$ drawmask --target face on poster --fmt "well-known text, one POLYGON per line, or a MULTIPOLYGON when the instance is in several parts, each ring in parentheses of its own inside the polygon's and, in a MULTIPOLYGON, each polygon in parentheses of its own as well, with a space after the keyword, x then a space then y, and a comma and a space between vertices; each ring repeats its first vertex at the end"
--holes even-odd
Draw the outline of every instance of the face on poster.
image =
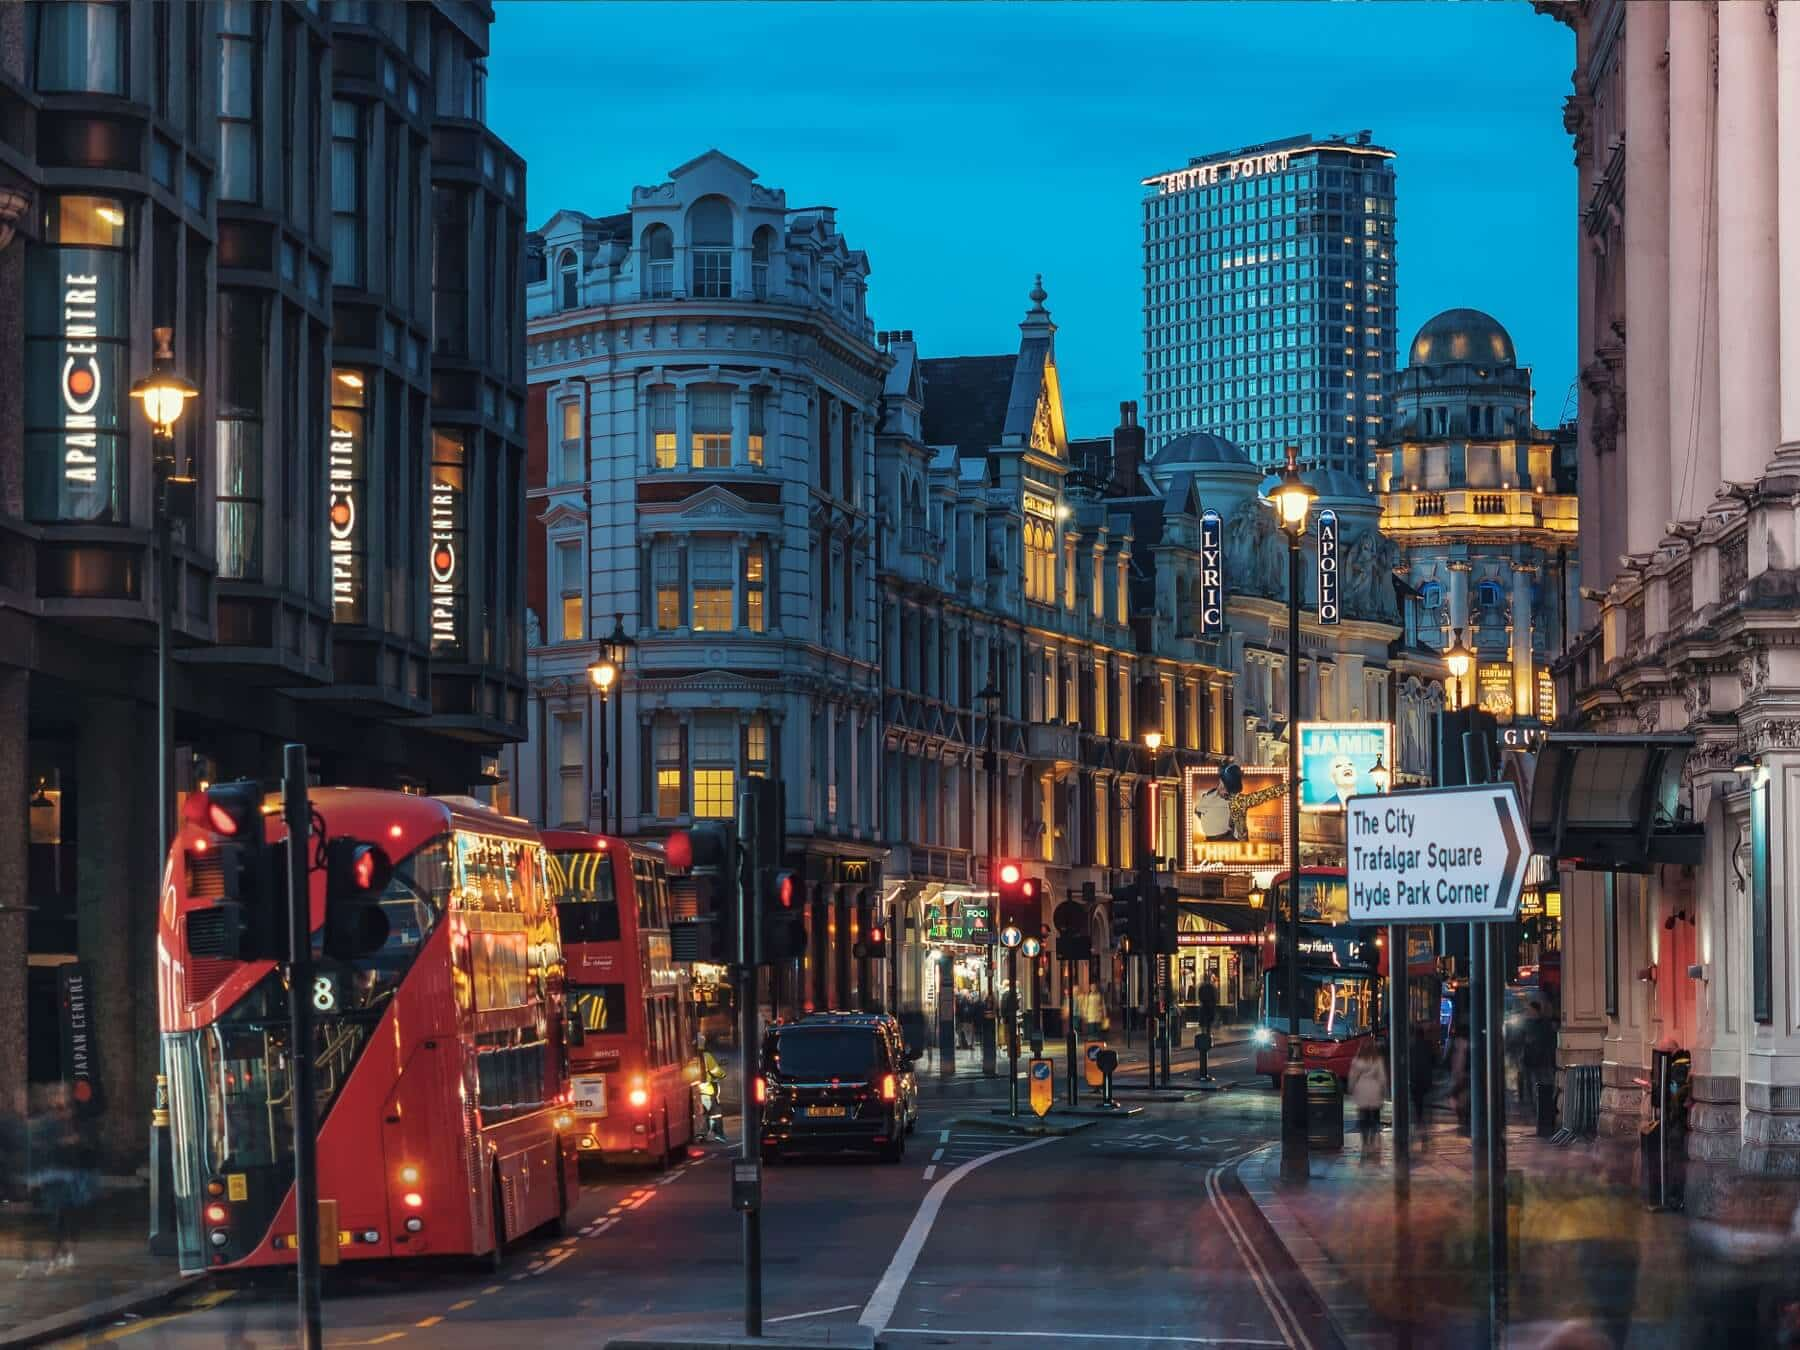
POLYGON ((1307 812, 1340 812, 1349 796, 1377 793, 1381 790, 1370 775, 1377 761, 1391 771, 1393 763, 1390 723, 1302 723, 1299 728, 1300 746, 1301 810, 1307 812))

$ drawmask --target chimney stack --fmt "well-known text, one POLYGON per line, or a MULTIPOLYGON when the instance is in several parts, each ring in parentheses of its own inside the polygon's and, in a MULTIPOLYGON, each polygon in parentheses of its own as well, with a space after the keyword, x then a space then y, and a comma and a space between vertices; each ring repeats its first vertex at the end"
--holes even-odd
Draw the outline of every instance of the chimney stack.
POLYGON ((1142 495, 1144 490, 1140 472, 1144 457, 1145 443, 1145 432, 1138 422, 1138 404, 1134 399, 1120 403, 1120 424, 1114 429, 1111 482, 1113 491, 1118 495, 1131 496, 1142 495))

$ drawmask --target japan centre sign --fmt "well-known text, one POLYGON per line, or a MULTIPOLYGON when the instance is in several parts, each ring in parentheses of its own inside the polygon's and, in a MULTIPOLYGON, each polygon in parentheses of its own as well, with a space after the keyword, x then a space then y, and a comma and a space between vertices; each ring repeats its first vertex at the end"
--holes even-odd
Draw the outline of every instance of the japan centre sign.
POLYGON ((1318 569, 1318 620, 1321 625, 1335 625, 1340 621, 1339 588, 1339 523, 1336 511, 1327 509, 1320 512, 1318 519, 1317 565, 1318 569))
POLYGON ((1382 790, 1371 775, 1378 762, 1390 770, 1393 764, 1392 729, 1390 723, 1301 723, 1299 727, 1300 749, 1301 808, 1302 812, 1340 812, 1351 797, 1376 793, 1382 790))
POLYGON ((1224 588, 1222 520, 1217 510, 1203 511, 1200 525, 1201 565, 1199 594, 1200 614, 1200 630, 1203 636, 1217 636, 1223 629, 1224 588))
POLYGON ((1406 925, 1437 922, 1507 922, 1517 917, 1530 848, 1514 787, 1509 783, 1422 790, 1351 798, 1346 807, 1346 870, 1350 922, 1406 925))

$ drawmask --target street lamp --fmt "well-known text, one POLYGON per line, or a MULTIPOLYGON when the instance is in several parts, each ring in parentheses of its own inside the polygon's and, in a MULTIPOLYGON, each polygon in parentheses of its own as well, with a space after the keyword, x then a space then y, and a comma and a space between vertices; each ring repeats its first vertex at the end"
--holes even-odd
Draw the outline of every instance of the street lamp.
MULTIPOLYGON (((1140 854, 1138 866, 1140 904, 1146 908, 1149 932, 1160 935, 1162 898, 1155 873, 1157 755, 1164 738, 1159 723, 1143 724, 1146 716, 1160 717, 1160 708, 1153 710, 1147 688, 1140 686, 1143 691, 1137 701, 1147 761, 1137 834, 1140 854)), ((1168 959, 1157 950, 1158 942, 1153 940, 1144 956, 1145 999, 1149 1057, 1147 1082, 1153 1089, 1157 1084, 1157 1058, 1161 1052, 1165 1085, 1169 1075, 1166 1008, 1168 959)))
POLYGON ((1391 781, 1391 771, 1384 763, 1382 757, 1378 754, 1375 762, 1370 771, 1370 777, 1375 786, 1378 793, 1384 794, 1388 791, 1391 781))
POLYGON ((1290 446, 1280 479, 1266 499, 1276 511, 1280 527, 1287 536, 1289 561, 1288 626, 1288 784, 1288 870, 1290 903, 1287 969, 1289 1020, 1286 1063, 1282 1079, 1282 1122, 1281 1179, 1288 1183, 1303 1183, 1308 1175, 1308 1144, 1305 1119, 1306 1093, 1299 1028, 1300 862, 1298 760, 1301 558, 1301 542, 1306 533, 1307 518, 1318 493, 1300 476, 1295 449, 1290 446))
POLYGON ((1447 666, 1455 683, 1453 707, 1462 704, 1462 681, 1469 670, 1475 653, 1462 642, 1462 629, 1454 629, 1452 645, 1444 653, 1447 666))
POLYGON ((603 644, 603 654, 615 671, 615 681, 618 685, 618 695, 615 701, 614 722, 616 755, 613 800, 617 835, 623 835, 623 809, 624 803, 623 780, 624 753, 623 730, 623 676, 629 657, 636 644, 623 628, 621 613, 616 612, 614 629, 603 644))
POLYGON ((619 675, 619 666, 607 655, 589 665, 587 671, 591 689, 598 692, 600 699, 600 713, 598 718, 599 740, 599 759, 597 779, 600 799, 600 832, 604 834, 608 828, 608 809, 607 774, 609 763, 606 720, 609 695, 619 675))
MULTIPOLYGON (((998 915, 998 895, 995 870, 999 849, 999 759, 997 737, 997 705, 1002 696, 992 679, 990 671, 990 679, 975 697, 984 707, 987 727, 986 766, 988 773, 988 874, 990 898, 990 931, 993 917, 998 915)), ((987 958, 987 1008, 981 1037, 982 1073, 991 1078, 997 1071, 997 1049, 995 1039, 997 1019, 997 959, 995 949, 990 941, 987 958)))
MULTIPOLYGON (((173 725, 169 685, 173 597, 175 592, 171 521, 171 484, 178 484, 190 508, 193 479, 176 475, 174 431, 188 401, 199 394, 198 388, 175 369, 171 327, 152 329, 156 345, 150 374, 133 383, 128 393, 143 409, 151 428, 157 577, 157 800, 158 876, 169 851, 172 835, 173 793, 172 770, 173 725)), ((161 1254, 173 1249, 175 1239, 172 1166, 168 1136, 167 1071, 158 1074, 151 1127, 152 1181, 150 1246, 161 1254)))

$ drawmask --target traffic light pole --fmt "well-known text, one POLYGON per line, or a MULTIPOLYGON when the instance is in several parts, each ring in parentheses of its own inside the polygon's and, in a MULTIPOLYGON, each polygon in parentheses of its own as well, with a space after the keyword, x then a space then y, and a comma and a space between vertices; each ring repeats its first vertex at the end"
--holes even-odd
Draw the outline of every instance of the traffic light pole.
POLYGON ((1077 1105, 1079 1076, 1077 1065, 1078 1043, 1077 1024, 1077 1005, 1074 983, 1075 961, 1069 960, 1063 962, 1065 991, 1067 1004, 1066 1033, 1065 1041, 1066 1047, 1067 1103, 1070 1107, 1077 1105))
POLYGON ((300 1350, 318 1350, 322 1344, 320 1246, 316 1152, 317 1136, 312 1007, 313 977, 309 874, 311 827, 306 747, 291 742, 284 747, 283 786, 289 905, 289 968, 288 993, 292 1073, 295 1194, 295 1220, 300 1350))

